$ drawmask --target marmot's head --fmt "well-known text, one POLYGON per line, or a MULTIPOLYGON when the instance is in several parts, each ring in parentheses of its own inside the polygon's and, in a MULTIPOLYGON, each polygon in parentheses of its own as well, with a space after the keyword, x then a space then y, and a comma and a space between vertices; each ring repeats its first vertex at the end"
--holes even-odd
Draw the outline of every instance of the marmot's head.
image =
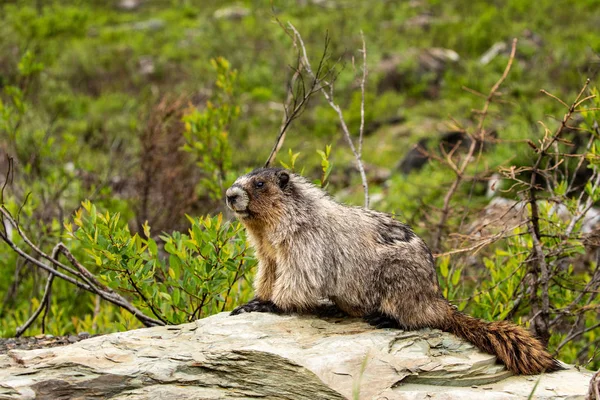
POLYGON ((226 202, 228 207, 235 212, 236 216, 243 222, 260 221, 276 221, 283 210, 286 192, 290 183, 290 172, 284 169, 278 168, 261 168, 240 177, 233 184, 226 192, 226 202))

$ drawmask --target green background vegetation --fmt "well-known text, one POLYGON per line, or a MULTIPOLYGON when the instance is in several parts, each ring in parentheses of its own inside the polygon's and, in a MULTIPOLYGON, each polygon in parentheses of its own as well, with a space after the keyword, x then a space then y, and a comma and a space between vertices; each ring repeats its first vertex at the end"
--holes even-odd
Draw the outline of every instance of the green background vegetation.
MULTIPOLYGON (((487 94, 506 66, 509 48, 484 65, 479 58, 496 43, 519 39, 514 66, 500 90, 502 102, 492 104, 485 128, 497 130, 500 141, 467 170, 473 175, 513 165, 529 165, 538 156, 521 140, 530 139, 536 144, 544 132, 539 120, 554 131, 566 109, 558 102, 540 93, 541 88, 570 103, 589 77, 594 88, 600 68, 600 0, 425 1, 268 1, 146 0, 133 10, 122 9, 117 1, 4 1, 0 6, 0 173, 9 169, 4 154, 14 157, 14 179, 4 192, 4 202, 34 242, 49 253, 56 242, 63 240, 75 255, 110 286, 136 297, 124 273, 134 271, 139 288, 167 321, 177 323, 231 308, 249 297, 253 262, 237 223, 231 223, 221 200, 223 190, 236 176, 265 163, 280 125, 286 90, 297 57, 291 40, 274 19, 292 22, 303 35, 312 63, 318 62, 327 33, 331 39, 329 63, 337 62, 336 97, 354 134, 360 124, 360 29, 364 32, 367 48, 366 125, 377 126, 364 140, 363 158, 370 172, 374 208, 396 214, 430 242, 447 190, 454 178, 452 171, 433 161, 420 171, 404 176, 395 166, 419 139, 432 138, 459 127, 474 133, 478 120, 472 110, 482 108, 484 100, 463 87, 487 94), (461 59, 445 63, 439 72, 425 68, 418 62, 422 50, 433 48, 452 49, 461 59), (397 55, 395 88, 386 85, 381 63, 397 55), (216 242, 224 255, 202 246, 216 242), (375 178, 379 170, 389 177, 384 182, 375 178), (402 117, 402 123, 384 123, 402 117)), ((301 117, 291 127, 278 159, 314 179, 320 179, 322 162, 332 166, 328 189, 339 201, 362 204, 360 177, 352 165, 353 157, 341 135, 336 113, 316 94, 301 117), (316 153, 331 144, 331 154, 316 153)), ((504 319, 510 310, 531 241, 512 239, 481 252, 481 269, 466 267, 463 259, 444 257, 438 260, 445 292, 462 306, 471 314, 490 319, 504 319)), ((132 315, 58 280, 54 284, 45 332, 58 335, 76 332, 105 333, 142 326, 132 315)), ((20 259, 8 246, 0 243, 0 335, 10 337, 40 303, 46 275, 20 259)), ((486 183, 469 183, 459 187, 445 234, 461 231, 489 199, 485 198, 486 183)), ((598 368, 600 360, 591 344, 600 339, 600 332, 595 328, 561 350, 560 358, 598 368)), ((573 299, 573 292, 556 285, 551 295, 557 309, 573 299)), ((584 286, 596 264, 588 261, 577 273, 564 269, 584 286)), ((509 316, 520 322, 530 311, 526 304, 509 316)), ((599 314, 592 310, 581 323, 593 326, 599 314)), ((566 335, 557 330, 550 343, 555 347, 566 335)), ((589 130, 596 116, 590 111, 583 126, 589 130)), ((547 224, 548 231, 564 229, 558 220, 547 224)), ((43 326, 37 321, 26 334, 39 334, 43 326)), ((151 316, 149 304, 138 299, 136 304, 151 316)), ((457 244, 447 240, 439 250, 443 253, 457 244)), ((576 243, 577 252, 586 253, 583 244, 576 243)))

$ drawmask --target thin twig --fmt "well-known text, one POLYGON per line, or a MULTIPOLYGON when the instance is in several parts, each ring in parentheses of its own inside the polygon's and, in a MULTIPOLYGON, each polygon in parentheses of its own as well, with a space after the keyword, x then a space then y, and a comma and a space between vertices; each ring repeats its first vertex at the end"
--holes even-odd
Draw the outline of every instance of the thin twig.
POLYGON ((581 329, 577 331, 572 333, 563 339, 559 345, 557 346, 555 351, 556 353, 569 342, 574 339, 582 335, 595 329, 600 328, 600 323, 597 323, 593 325, 584 329, 581 329))
MULTIPOLYGON (((366 62, 367 56, 366 45, 364 35, 362 29, 360 32, 362 44, 363 66, 361 84, 360 82, 361 92, 361 119, 359 133, 359 140, 358 153, 362 155, 363 135, 364 131, 365 115, 365 84, 368 72, 366 62)), ((368 198, 365 199, 365 204, 369 203, 368 202, 368 198)))
POLYGON ((147 298, 142 291, 138 287, 133 279, 130 271, 126 267, 125 272, 128 277, 129 281, 135 292, 139 295, 142 300, 149 308, 154 315, 165 325, 169 324, 155 308, 153 304, 147 298))
POLYGON ((540 92, 554 99, 564 106, 567 109, 571 108, 562 100, 556 96, 550 93, 543 89, 541 89, 540 92))
MULTIPOLYGON (((325 85, 321 85, 320 90, 330 107, 337 113, 344 136, 357 162, 357 166, 361 176, 363 188, 365 195, 365 207, 368 208, 369 204, 368 183, 362 160, 361 154, 354 145, 350 132, 344 119, 343 112, 340 106, 336 104, 333 98, 333 85, 324 79, 325 85), (329 87, 329 92, 324 88, 329 87)), ((288 22, 289 29, 293 32, 296 37, 302 53, 302 60, 305 69, 314 80, 315 74, 313 71, 307 55, 306 47, 300 34, 292 23, 288 22)), ((366 51, 363 56, 366 57, 366 51)))
POLYGON ((503 231, 488 237, 482 239, 478 242, 471 246, 465 248, 461 248, 434 255, 435 258, 464 253, 468 252, 473 254, 477 254, 481 249, 499 240, 506 238, 506 232, 513 231, 526 223, 525 221, 520 223, 509 228, 502 229, 503 231))
POLYGON ((289 86, 286 101, 284 105, 284 113, 282 117, 282 121, 280 126, 279 133, 272 150, 264 166, 267 167, 271 165, 284 142, 287 129, 291 122, 292 118, 290 118, 288 111, 288 106, 292 101, 294 97, 293 86, 300 75, 299 70, 296 70, 291 78, 291 82, 289 86))
POLYGON ((528 201, 530 205, 530 217, 528 225, 533 242, 533 246, 529 273, 530 279, 530 291, 532 308, 530 313, 536 316, 531 318, 536 332, 545 342, 549 339, 549 328, 550 304, 549 293, 550 275, 549 266, 546 260, 541 240, 540 218, 536 190, 536 182, 538 175, 543 175, 543 170, 540 166, 547 156, 552 156, 548 151, 559 139, 572 116, 577 106, 581 104, 581 98, 590 82, 588 78, 581 90, 563 118, 561 123, 553 135, 546 128, 538 152, 538 157, 531 170, 531 175, 528 192, 528 201), (539 297, 537 291, 541 284, 541 300, 539 297))
MULTIPOLYGON (((464 173, 472 158, 477 148, 477 141, 472 138, 467 154, 458 167, 454 170, 456 177, 446 194, 444 200, 441 217, 437 227, 437 231, 434 237, 432 246, 434 251, 439 253, 441 248, 441 242, 445 226, 450 214, 450 202, 464 178, 464 173)), ((513 39, 512 47, 508 62, 502 75, 492 88, 487 96, 486 101, 483 107, 479 112, 480 116, 479 123, 477 129, 477 135, 483 143, 484 130, 483 129, 486 117, 487 117, 489 108, 499 87, 507 78, 514 60, 516 52, 517 38, 513 39)))
MULTIPOLYGON (((0 206, 0 215, 7 220, 9 224, 15 227, 19 235, 28 246, 37 254, 41 257, 49 261, 58 267, 75 276, 82 279, 91 287, 97 286, 100 284, 96 281, 94 282, 90 282, 90 277, 95 278, 88 270, 86 275, 78 273, 77 271, 63 264, 45 253, 34 244, 22 230, 19 224, 3 206, 0 206)), ((61 243, 56 246, 58 246, 67 251, 65 254, 69 254, 71 258, 69 259, 74 265, 73 260, 82 269, 87 271, 86 269, 82 267, 61 243)))
POLYGON ((309 99, 316 93, 331 83, 326 81, 327 76, 332 76, 334 72, 333 68, 329 68, 325 69, 325 63, 328 57, 329 41, 329 37, 326 36, 323 52, 317 69, 315 74, 311 74, 311 82, 307 89, 302 72, 304 65, 302 59, 301 50, 297 48, 296 37, 290 33, 277 17, 274 18, 280 26, 293 40, 293 45, 298 51, 296 67, 292 69, 294 72, 288 86, 286 100, 283 105, 284 109, 284 113, 277 138, 264 167, 270 166, 274 161, 277 154, 282 146, 286 136, 286 133, 292 122, 300 116, 307 107, 309 99))
MULTIPOLYGON (((3 183, 2 187, 0 190, 0 205, 4 205, 4 191, 7 186, 9 185, 9 181, 11 185, 14 179, 14 171, 13 162, 14 162, 13 158, 7 155, 6 159, 8 164, 5 180, 3 183)), ((0 216, 0 222, 4 221, 3 220, 0 216)))
MULTIPOLYGON (((573 173, 572 179, 571 180, 568 185, 566 193, 570 193, 576 180, 577 175, 579 172, 582 165, 585 160, 585 156, 581 155, 575 155, 580 157, 577 165, 573 173)), ((595 139, 594 135, 592 134, 589 139, 585 150, 586 154, 590 150, 595 139)), ((566 154, 564 154, 564 156, 569 156, 566 154)))
MULTIPOLYGON (((55 274, 50 273, 47 280, 42 299, 38 307, 28 320, 16 329, 15 337, 20 337, 31 325, 37 318, 43 309, 48 309, 52 284, 55 277, 55 274)), ((59 249, 57 244, 52 251, 51 255, 52 259, 56 260, 58 259, 59 249)))

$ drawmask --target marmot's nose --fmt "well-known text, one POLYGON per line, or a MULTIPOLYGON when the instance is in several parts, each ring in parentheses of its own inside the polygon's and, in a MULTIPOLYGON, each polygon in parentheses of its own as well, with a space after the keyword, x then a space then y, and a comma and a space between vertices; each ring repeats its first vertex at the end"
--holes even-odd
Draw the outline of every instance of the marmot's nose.
POLYGON ((228 204, 233 204, 239 197, 239 195, 237 194, 233 194, 231 195, 226 195, 227 201, 230 203, 228 204))
POLYGON ((231 187, 225 192, 226 200, 227 204, 233 207, 233 206, 238 199, 239 199, 241 194, 242 194, 240 189, 236 187, 231 187))

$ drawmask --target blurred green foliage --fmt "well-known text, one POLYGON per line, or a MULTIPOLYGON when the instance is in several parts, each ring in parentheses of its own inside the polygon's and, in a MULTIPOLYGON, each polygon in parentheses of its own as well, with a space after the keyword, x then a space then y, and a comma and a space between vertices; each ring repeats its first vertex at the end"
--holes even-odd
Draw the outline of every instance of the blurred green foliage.
POLYGON ((186 140, 182 150, 193 154, 197 165, 202 171, 204 176, 199 185, 206 190, 213 199, 220 200, 225 189, 229 187, 235 180, 236 174, 232 167, 232 155, 228 135, 228 129, 232 122, 239 116, 240 109, 235 100, 236 93, 237 71, 230 69, 229 62, 220 56, 219 58, 211 60, 211 64, 217 72, 216 86, 218 89, 213 96, 212 100, 207 101, 205 110, 201 111, 194 109, 184 115, 185 130, 183 134, 186 140))

